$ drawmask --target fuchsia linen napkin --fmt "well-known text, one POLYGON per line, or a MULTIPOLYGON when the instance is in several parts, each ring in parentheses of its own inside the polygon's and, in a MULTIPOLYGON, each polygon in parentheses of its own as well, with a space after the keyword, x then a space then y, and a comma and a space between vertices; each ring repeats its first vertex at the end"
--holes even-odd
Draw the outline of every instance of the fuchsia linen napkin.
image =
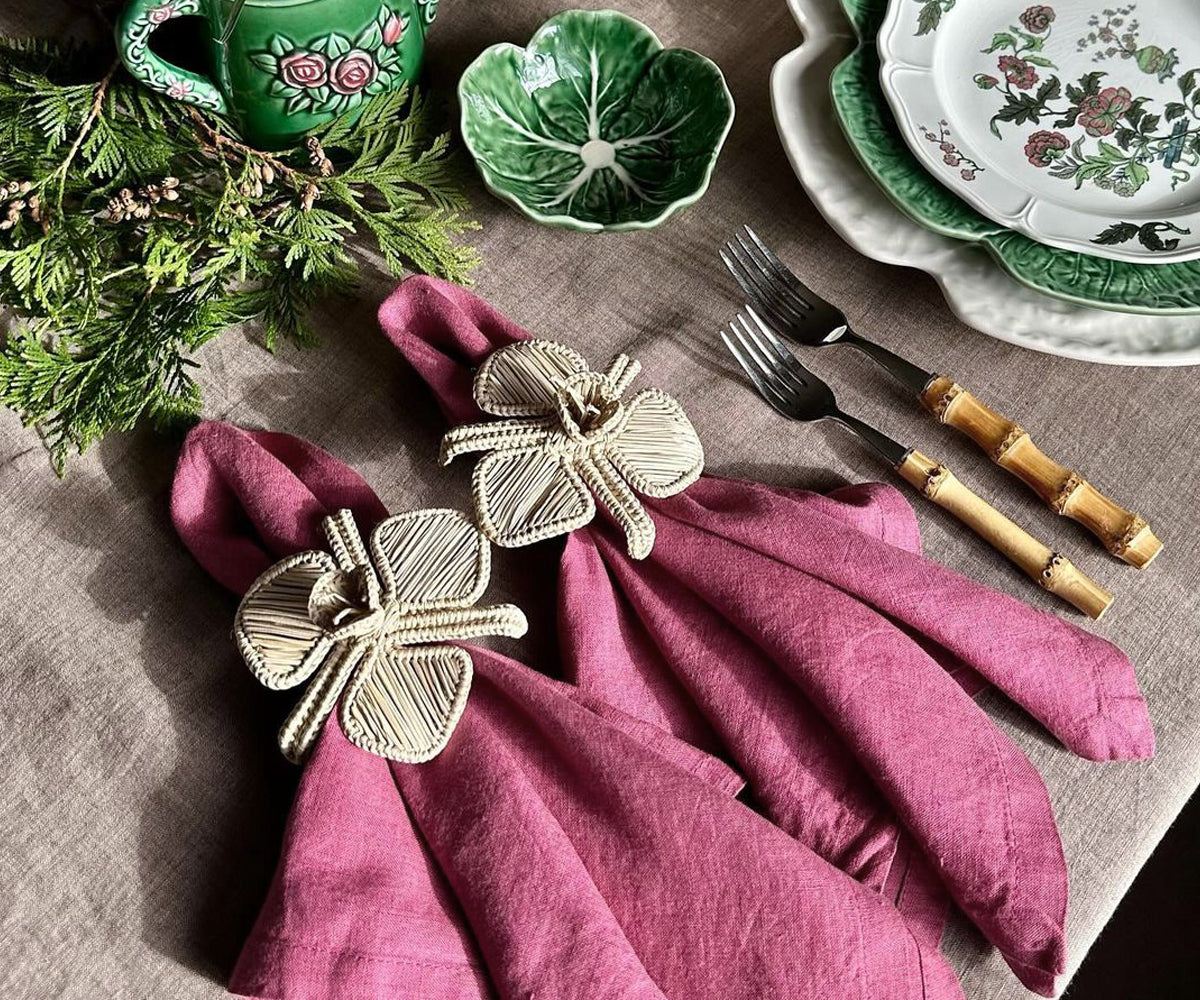
MULTIPOLYGON (((665 732, 494 652, 472 648, 476 677, 462 720, 443 754, 423 765, 394 764, 351 746, 332 716, 304 771, 271 892, 232 977, 230 991, 263 1000, 484 1000, 610 1000, 759 1000, 766 997, 949 1000, 963 996, 942 956, 912 934, 893 907, 732 798, 741 781, 727 766, 665 732)), ((217 580, 239 593, 274 561, 298 550, 324 547, 320 518, 349 506, 366 533, 386 512, 363 480, 331 456, 301 440, 208 422, 191 431, 181 455, 172 498, 172 517, 186 545, 217 580)))
MULTIPOLYGON (((1077 627, 923 559, 911 509, 891 487, 870 487, 829 497, 707 476, 677 497, 643 501, 655 520, 658 542, 643 563, 629 559, 618 530, 602 518, 568 538, 561 566, 560 599, 564 653, 578 685, 705 748, 722 750, 737 764, 772 820, 844 870, 885 893, 908 876, 896 866, 912 854, 919 900, 913 918, 924 938, 936 936, 938 911, 933 873, 1029 988, 1049 996, 1065 964, 1063 937, 1068 879, 1045 785, 1022 753, 969 698, 985 681, 1002 689, 1074 752, 1093 760, 1139 759, 1153 755, 1153 733, 1132 666, 1117 648, 1077 627)), ((492 351, 529 335, 472 294, 441 281, 416 277, 404 283, 379 311, 383 330, 427 381, 451 423, 486 420, 471 397, 472 370, 492 351)))

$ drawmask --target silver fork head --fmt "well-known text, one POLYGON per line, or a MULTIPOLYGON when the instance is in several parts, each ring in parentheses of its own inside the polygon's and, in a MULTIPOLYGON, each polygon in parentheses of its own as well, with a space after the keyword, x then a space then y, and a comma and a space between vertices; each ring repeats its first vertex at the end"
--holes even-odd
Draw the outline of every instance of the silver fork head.
POLYGON ((753 309, 747 306, 746 313, 738 313, 728 331, 720 331, 721 339, 765 400, 780 413, 794 420, 811 421, 836 416, 838 412, 835 396, 826 383, 810 371, 791 353, 774 332, 753 309))
POLYGON ((848 325, 843 313, 804 284, 766 245, 749 226, 743 226, 745 235, 739 233, 719 251, 720 257, 748 298, 758 306, 769 319, 788 335, 807 345, 818 346, 834 342, 846 332, 848 325))

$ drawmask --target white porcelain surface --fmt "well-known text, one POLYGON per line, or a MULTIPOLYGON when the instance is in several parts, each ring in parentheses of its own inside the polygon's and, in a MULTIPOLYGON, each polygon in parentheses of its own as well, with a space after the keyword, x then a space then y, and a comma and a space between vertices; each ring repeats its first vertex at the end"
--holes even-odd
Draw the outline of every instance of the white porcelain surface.
POLYGON ((841 132, 828 94, 828 78, 835 65, 856 47, 857 40, 835 0, 787 0, 806 40, 776 64, 772 76, 772 97, 778 131, 797 176, 825 218, 853 248, 875 260, 924 269, 938 281, 953 312, 968 325, 998 339, 1056 355, 1111 364, 1148 365, 1200 364, 1200 317, 1156 317, 1118 313, 1082 307, 1032 291, 1005 275, 982 248, 926 230, 895 207, 862 168, 841 132))
POLYGON ((1032 6, 1027 0, 960 0, 942 14, 935 29, 922 29, 921 15, 928 5, 914 0, 892 0, 878 38, 881 83, 906 142, 930 174, 988 218, 1047 245, 1137 263, 1164 263, 1200 258, 1200 102, 1200 80, 1188 70, 1200 61, 1200 5, 1194 0, 1132 0, 1107 9, 1099 0, 1057 0, 1032 6))

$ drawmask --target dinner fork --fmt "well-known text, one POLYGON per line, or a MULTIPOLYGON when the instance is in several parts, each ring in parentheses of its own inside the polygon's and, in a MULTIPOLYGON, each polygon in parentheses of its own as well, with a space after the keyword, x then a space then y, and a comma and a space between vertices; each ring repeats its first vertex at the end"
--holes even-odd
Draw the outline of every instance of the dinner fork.
POLYGON ((945 465, 897 442, 865 422, 841 410, 831 389, 794 356, 769 326, 748 306, 749 319, 740 312, 727 330, 720 331, 721 339, 764 399, 783 416, 806 423, 830 418, 848 427, 897 470, 900 476, 939 506, 946 509, 1014 563, 1042 587, 1093 618, 1099 618, 1111 604, 1114 596, 1089 578, 1064 557, 1050 549, 962 484, 945 465))
POLYGON ((996 463, 1031 487, 1051 509, 1080 523, 1101 540, 1113 555, 1139 568, 1145 568, 1163 548, 1145 521, 1107 498, 1075 472, 1055 462, 1039 450, 1023 427, 984 405, 951 378, 926 371, 894 353, 854 333, 842 311, 806 286, 748 226, 719 252, 722 259, 748 298, 783 334, 804 345, 850 344, 872 358, 917 396, 923 406, 939 420, 970 436, 996 463))

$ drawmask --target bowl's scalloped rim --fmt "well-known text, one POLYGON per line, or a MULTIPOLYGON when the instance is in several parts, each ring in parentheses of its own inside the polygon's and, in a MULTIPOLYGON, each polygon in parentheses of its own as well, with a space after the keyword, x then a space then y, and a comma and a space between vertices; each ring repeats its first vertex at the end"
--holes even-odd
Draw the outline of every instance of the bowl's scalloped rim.
POLYGON ((596 10, 577 9, 560 11, 541 24, 524 47, 508 41, 496 43, 485 48, 467 67, 459 78, 456 90, 460 106, 459 126, 463 143, 489 191, 539 224, 589 233, 638 231, 655 228, 677 212, 697 202, 707 192, 718 161, 736 117, 736 105, 723 72, 717 63, 702 53, 682 46, 667 47, 650 27, 623 12, 607 8, 596 10), (546 215, 527 205, 493 179, 492 173, 473 146, 466 130, 467 107, 464 98, 464 83, 475 66, 494 53, 511 49, 522 52, 550 26, 560 19, 573 14, 600 15, 630 22, 647 32, 658 46, 655 56, 668 50, 685 52, 711 66, 719 80, 729 108, 724 127, 714 146, 699 186, 694 192, 672 202, 652 219, 610 223, 591 222, 568 215, 546 215))

